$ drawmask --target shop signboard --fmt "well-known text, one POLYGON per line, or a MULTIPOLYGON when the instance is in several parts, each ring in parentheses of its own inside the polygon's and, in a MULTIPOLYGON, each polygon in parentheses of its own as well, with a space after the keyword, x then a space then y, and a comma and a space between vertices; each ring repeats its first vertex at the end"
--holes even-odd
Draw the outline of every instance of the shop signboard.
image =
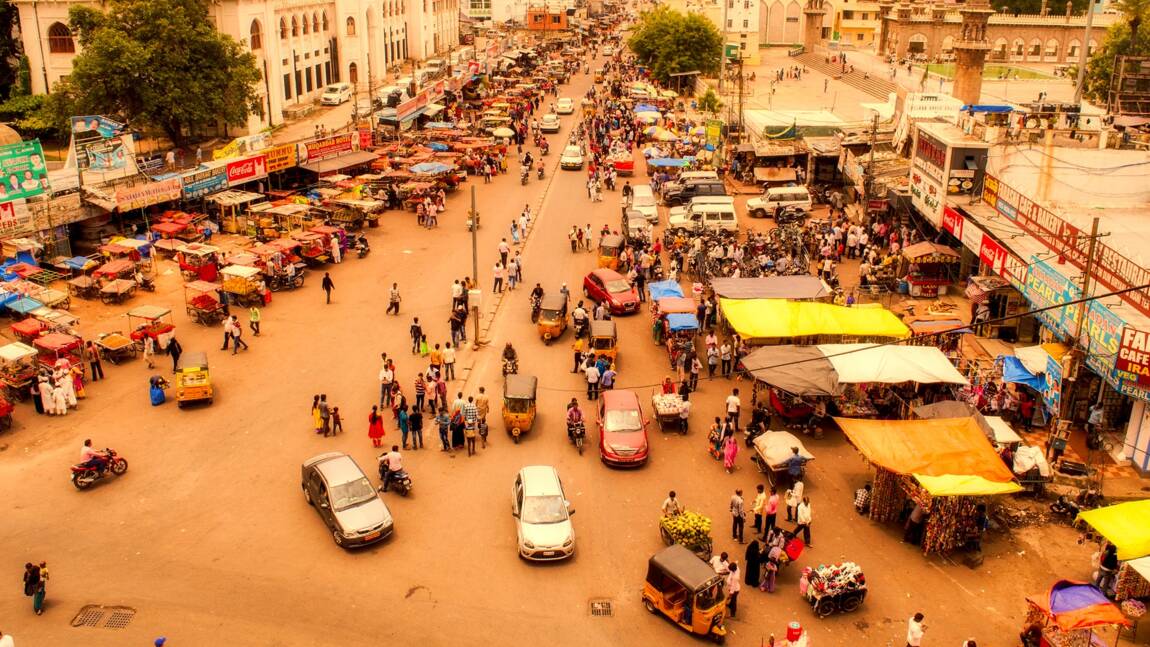
POLYGON ((335 157, 355 150, 354 142, 358 142, 358 137, 348 133, 331 136, 300 144, 298 149, 299 163, 311 163, 335 157))
POLYGON ((117 209, 122 212, 145 207, 160 203, 180 199, 183 189, 180 177, 174 177, 159 181, 142 183, 132 186, 125 186, 117 187, 115 194, 115 200, 117 209))
POLYGON ((32 231, 32 215, 23 200, 0 203, 0 239, 10 238, 22 235, 32 231))
POLYGON ((910 170, 910 186, 911 200, 914 207, 934 225, 938 225, 941 221, 942 201, 941 203, 942 193, 941 183, 923 172, 921 167, 916 164, 910 170))
POLYGON ((1117 385, 1122 378, 1115 373, 1115 363, 1119 350, 1125 322, 1111 311, 1103 302, 1095 300, 1087 303, 1080 341, 1080 345, 1088 350, 1085 363, 1088 368, 1104 378, 1113 385, 1117 385))
POLYGON ((39 139, 34 139, 0 146, 0 202, 37 196, 49 189, 48 173, 39 139))
POLYGON ((288 144, 267 149, 263 152, 266 159, 266 169, 268 173, 278 172, 295 166, 297 162, 297 152, 295 144, 288 144))
POLYGON ((948 206, 944 206, 942 220, 942 228, 950 233, 958 240, 963 240, 963 231, 965 220, 964 216, 954 209, 948 206))
POLYGON ((722 120, 714 119, 706 121, 706 140, 708 144, 718 147, 721 142, 722 136, 722 120))
POLYGON ((267 165, 266 158, 262 153, 244 159, 232 161, 227 164, 227 175, 228 185, 232 187, 267 177, 267 165))
POLYGON ((193 199, 205 196, 226 189, 228 186, 226 165, 220 163, 219 165, 195 171, 182 176, 184 199, 193 199))
POLYGON ((1060 412, 1062 376, 1062 366, 1060 362, 1048 355, 1045 375, 1046 385, 1043 394, 1044 404, 1048 414, 1048 418, 1058 416, 1060 412))
MULTIPOLYGON (((1036 310, 1074 301, 1080 297, 1081 291, 1076 285, 1047 263, 1038 259, 1037 255, 1032 255, 1030 266, 1027 273, 1023 294, 1036 310)), ((1062 337, 1074 336, 1078 307, 1064 307, 1036 313, 1036 317, 1047 327, 1062 337)))
POLYGON ((1129 327, 1123 327, 1115 364, 1115 369, 1118 377, 1143 386, 1150 386, 1150 332, 1144 331, 1129 327))

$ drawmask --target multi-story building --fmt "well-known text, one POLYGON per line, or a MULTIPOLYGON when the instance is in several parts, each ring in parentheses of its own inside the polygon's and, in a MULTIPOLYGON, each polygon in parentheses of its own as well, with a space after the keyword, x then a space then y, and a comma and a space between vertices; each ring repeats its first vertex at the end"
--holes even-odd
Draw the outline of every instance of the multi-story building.
MULTIPOLYGON (((827 0, 822 3, 826 13, 823 21, 820 36, 822 40, 839 44, 844 47, 863 48, 869 49, 877 44, 881 21, 882 8, 877 0, 827 0)), ((793 0, 758 0, 761 4, 759 14, 760 26, 758 31, 761 45, 799 44, 803 41, 803 3, 793 0)))
POLYGON ((758 65, 760 60, 758 49, 760 42, 760 0, 673 0, 666 5, 677 11, 702 15, 712 22, 723 35, 724 43, 739 44, 744 62, 749 65, 758 65))
MULTIPOLYGON (((424 59, 449 50, 459 42, 458 0, 219 0, 210 4, 210 14, 218 30, 244 44, 256 57, 265 81, 260 89, 261 109, 250 117, 248 131, 255 132, 283 121, 284 109, 316 100, 325 85, 334 82, 353 83, 359 96, 387 83, 389 72, 408 59, 424 59)), ((35 93, 48 93, 57 81, 69 74, 79 45, 67 26, 69 7, 80 3, 97 4, 88 0, 14 0, 19 12, 20 30, 32 73, 32 88, 35 93)))

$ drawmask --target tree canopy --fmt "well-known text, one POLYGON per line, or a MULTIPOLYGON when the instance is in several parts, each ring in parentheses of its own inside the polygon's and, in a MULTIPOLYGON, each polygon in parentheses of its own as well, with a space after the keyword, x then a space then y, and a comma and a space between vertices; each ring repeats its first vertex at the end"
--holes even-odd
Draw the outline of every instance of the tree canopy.
POLYGON ((710 21, 698 14, 683 14, 662 6, 642 14, 629 41, 629 46, 635 53, 639 63, 649 68, 653 77, 665 83, 676 73, 698 71, 704 74, 713 74, 719 70, 723 36, 710 21))
POLYGON ((1150 45, 1146 39, 1140 37, 1137 43, 1132 44, 1129 25, 1118 22, 1110 27, 1102 44, 1088 60, 1086 73, 1084 77, 1083 96, 1088 100, 1100 105, 1106 104, 1114 70, 1115 57, 1119 55, 1141 56, 1150 55, 1150 45))
POLYGON ((74 114, 109 114, 130 124, 160 128, 177 146, 196 128, 221 121, 232 126, 244 123, 251 112, 259 109, 257 89, 261 76, 254 56, 230 37, 217 31, 209 18, 207 0, 109 0, 106 12, 86 4, 70 8, 70 26, 77 35, 82 51, 73 61, 73 74, 54 88, 54 93, 66 97, 62 107, 74 114))
POLYGON ((6 99, 14 94, 18 86, 18 75, 21 50, 20 42, 15 36, 14 32, 18 15, 15 5, 9 0, 0 0, 0 100, 6 99))

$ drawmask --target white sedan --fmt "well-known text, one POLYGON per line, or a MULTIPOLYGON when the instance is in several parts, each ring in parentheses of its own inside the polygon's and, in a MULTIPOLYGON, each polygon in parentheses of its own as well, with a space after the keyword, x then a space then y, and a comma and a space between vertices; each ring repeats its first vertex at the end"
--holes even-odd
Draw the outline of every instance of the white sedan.
POLYGON ((561 126, 559 116, 554 113, 548 113, 543 116, 540 123, 540 130, 545 133, 559 133, 561 126))
POLYGON ((574 114, 575 106, 573 99, 566 97, 562 97, 556 103, 556 113, 563 115, 574 114))
POLYGON ((574 511, 566 499, 557 471, 552 466, 527 466, 520 471, 513 486, 512 513, 516 520, 519 551, 520 556, 526 560, 537 561, 561 560, 573 556, 575 549, 575 534, 570 518, 574 511))
POLYGON ((562 169, 582 170, 584 162, 583 155, 579 147, 575 145, 569 145, 564 150, 560 159, 560 165, 562 169))

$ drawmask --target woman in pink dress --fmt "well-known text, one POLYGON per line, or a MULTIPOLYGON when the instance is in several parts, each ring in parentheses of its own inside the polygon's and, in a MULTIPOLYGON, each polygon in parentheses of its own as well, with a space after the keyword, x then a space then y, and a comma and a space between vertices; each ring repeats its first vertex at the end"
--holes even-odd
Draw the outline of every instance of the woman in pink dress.
POLYGON ((378 413, 378 406, 374 404, 368 418, 369 426, 369 437, 372 440, 373 446, 377 448, 382 446, 382 439, 385 434, 381 416, 378 413))
POLYGON ((727 436, 723 441, 723 447, 724 467, 729 474, 734 469, 735 461, 738 451, 738 444, 733 434, 727 436))

